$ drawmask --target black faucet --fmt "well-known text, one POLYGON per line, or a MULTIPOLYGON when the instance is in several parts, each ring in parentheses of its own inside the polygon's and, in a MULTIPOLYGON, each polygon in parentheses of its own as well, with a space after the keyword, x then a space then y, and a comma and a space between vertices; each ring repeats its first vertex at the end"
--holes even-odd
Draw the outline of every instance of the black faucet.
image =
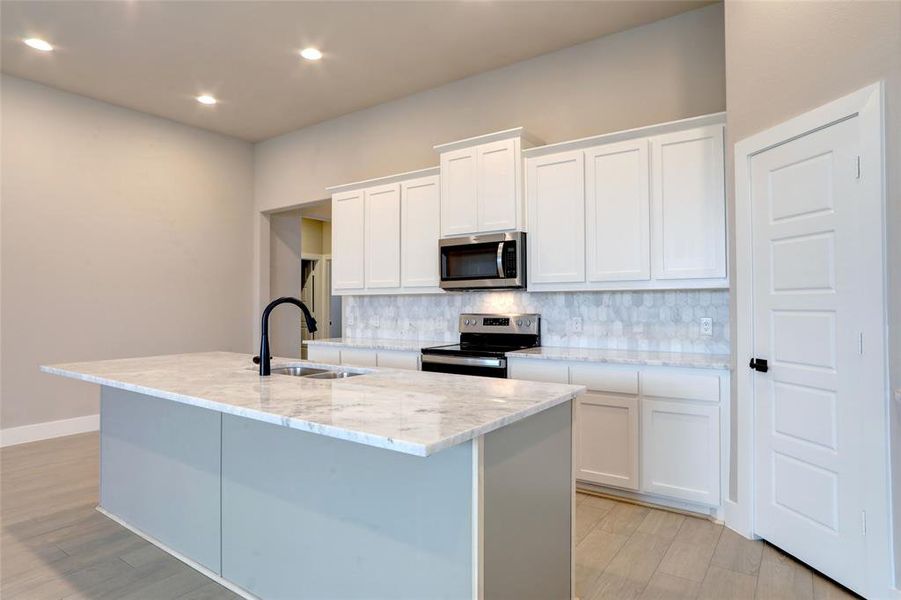
POLYGON ((317 331, 317 326, 316 321, 305 304, 298 299, 293 297, 282 297, 272 301, 267 305, 262 314, 260 353, 258 357, 253 358, 255 363, 259 359, 259 372, 260 376, 269 376, 271 373, 271 358, 268 338, 269 328, 269 318, 270 314, 275 307, 281 304, 292 304, 300 308, 306 321, 308 331, 312 334, 317 331))

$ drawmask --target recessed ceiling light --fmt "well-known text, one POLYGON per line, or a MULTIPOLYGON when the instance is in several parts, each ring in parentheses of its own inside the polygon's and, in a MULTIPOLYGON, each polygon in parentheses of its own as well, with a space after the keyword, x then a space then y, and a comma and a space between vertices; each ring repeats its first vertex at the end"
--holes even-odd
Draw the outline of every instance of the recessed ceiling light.
POLYGON ((308 47, 300 51, 300 55, 304 58, 311 61, 315 61, 321 59, 323 55, 321 51, 317 49, 312 47, 308 47))
POLYGON ((44 52, 48 52, 54 49, 52 45, 46 41, 38 38, 28 38, 23 40, 25 44, 34 49, 44 52))
POLYGON ((214 105, 218 102, 216 98, 210 95, 201 95, 196 97, 196 100, 200 103, 206 105, 214 105))

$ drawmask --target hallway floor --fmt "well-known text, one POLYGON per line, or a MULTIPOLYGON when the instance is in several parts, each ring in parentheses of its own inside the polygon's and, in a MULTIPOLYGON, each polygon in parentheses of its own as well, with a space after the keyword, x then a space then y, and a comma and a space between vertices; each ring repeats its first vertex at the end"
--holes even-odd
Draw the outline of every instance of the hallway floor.
MULTIPOLYGON (((92 433, 0 449, 0 504, 0 595, 4 600, 97 599, 136 600, 194 600, 231 599, 239 597, 94 510, 97 500, 99 450, 97 433, 92 433)), ((837 585, 765 543, 749 541, 709 521, 579 493, 577 504, 576 586, 578 596, 585 600, 642 598, 781 599, 834 599, 854 597, 837 585)))

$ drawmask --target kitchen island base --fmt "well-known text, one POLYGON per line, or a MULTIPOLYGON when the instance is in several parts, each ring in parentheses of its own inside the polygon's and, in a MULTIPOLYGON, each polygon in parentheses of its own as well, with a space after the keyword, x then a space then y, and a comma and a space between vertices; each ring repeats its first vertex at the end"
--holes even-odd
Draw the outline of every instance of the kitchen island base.
POLYGON ((572 530, 573 506, 571 400, 475 438, 422 458, 103 385, 101 411, 101 510, 196 568, 250 598, 572 598, 572 530))

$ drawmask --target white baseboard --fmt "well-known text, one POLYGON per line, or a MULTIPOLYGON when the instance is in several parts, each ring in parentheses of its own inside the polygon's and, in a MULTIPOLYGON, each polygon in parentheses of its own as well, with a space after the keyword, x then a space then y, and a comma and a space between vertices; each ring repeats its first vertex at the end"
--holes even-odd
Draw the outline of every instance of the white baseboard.
POLYGON ((0 447, 4 447, 65 436, 99 430, 99 414, 94 414, 68 419, 45 422, 10 428, 0 429, 0 447))

